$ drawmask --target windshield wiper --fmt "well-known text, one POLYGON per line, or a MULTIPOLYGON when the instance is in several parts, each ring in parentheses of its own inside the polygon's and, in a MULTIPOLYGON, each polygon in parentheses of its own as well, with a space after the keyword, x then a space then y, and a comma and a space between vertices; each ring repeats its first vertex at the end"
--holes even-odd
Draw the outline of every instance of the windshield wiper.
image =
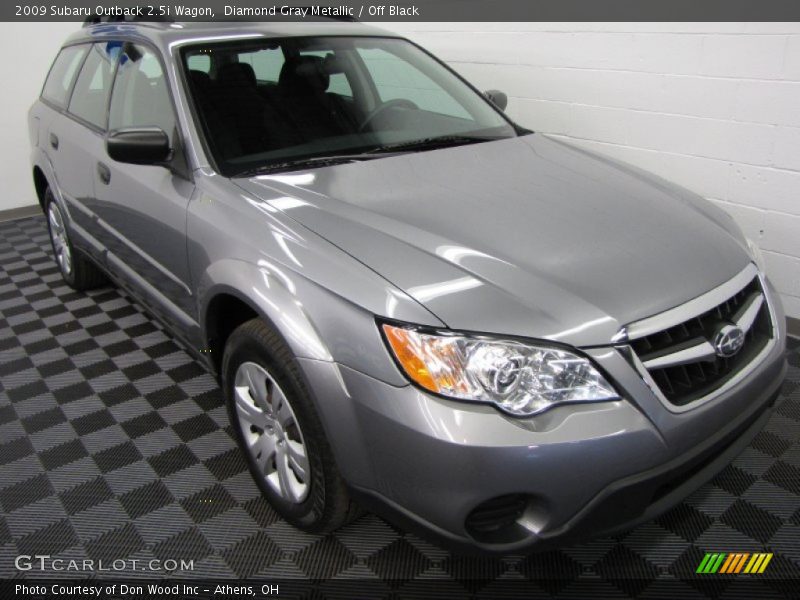
POLYGON ((462 135, 445 135, 383 145, 372 148, 364 152, 308 157, 285 161, 270 163, 238 172, 233 177, 244 177, 288 171, 310 167, 326 166, 351 162, 362 161, 422 150, 448 147, 486 142, 505 138, 497 137, 485 137, 462 135))
POLYGON ((463 135, 443 135, 445 136, 431 137, 408 141, 382 145, 367 151, 365 155, 378 154, 384 154, 388 152, 413 151, 440 148, 471 144, 492 141, 505 138, 497 137, 486 137, 463 135))
POLYGON ((324 156, 307 157, 293 160, 271 163, 244 170, 233 175, 233 177, 244 177, 288 171, 310 167, 326 166, 351 162, 369 160, 380 157, 374 155, 361 153, 359 154, 344 154, 324 156))

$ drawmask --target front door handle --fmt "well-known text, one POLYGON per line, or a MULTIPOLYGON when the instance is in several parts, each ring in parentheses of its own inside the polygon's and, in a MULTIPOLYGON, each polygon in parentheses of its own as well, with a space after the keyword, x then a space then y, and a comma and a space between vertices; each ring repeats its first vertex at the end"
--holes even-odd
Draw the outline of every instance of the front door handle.
POLYGON ((101 182, 107 186, 110 182, 111 176, 111 172, 108 166, 101 162, 97 164, 97 170, 98 176, 101 182))
POLYGON ((49 138, 51 147, 55 150, 58 150, 59 144, 59 140, 57 136, 53 133, 50 133, 49 138))

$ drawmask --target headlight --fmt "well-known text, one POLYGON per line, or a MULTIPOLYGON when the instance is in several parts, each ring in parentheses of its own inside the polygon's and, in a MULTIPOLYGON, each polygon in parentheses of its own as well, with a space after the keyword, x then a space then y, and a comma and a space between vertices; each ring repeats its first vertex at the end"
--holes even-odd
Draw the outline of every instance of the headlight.
POLYGON ((559 348, 530 345, 508 340, 496 340, 442 332, 428 332, 409 326, 381 325, 391 351, 407 376, 420 387, 449 398, 492 403, 507 413, 518 416, 531 416, 563 403, 588 402, 619 399, 619 395, 587 358, 559 348))
POLYGON ((750 239, 746 238, 748 249, 752 258, 760 271, 764 272, 766 270, 764 258, 762 253, 760 249, 757 244, 750 239))

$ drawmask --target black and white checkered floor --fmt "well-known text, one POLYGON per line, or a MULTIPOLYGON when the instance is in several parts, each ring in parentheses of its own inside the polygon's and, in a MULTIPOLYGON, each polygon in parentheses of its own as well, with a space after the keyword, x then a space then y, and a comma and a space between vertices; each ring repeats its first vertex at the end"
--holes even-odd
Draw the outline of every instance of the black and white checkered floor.
MULTIPOLYGON (((15 569, 16 556, 45 554, 69 560, 137 558, 194 559, 194 570, 176 576, 213 578, 324 579, 347 576, 370 584, 384 596, 509 597, 521 589, 509 584, 525 579, 524 597, 575 597, 578 582, 593 582, 602 597, 733 597, 737 589, 747 598, 788 597, 800 590, 800 343, 790 340, 790 372, 783 390, 786 401, 749 448, 716 479, 663 517, 622 535, 542 554, 487 559, 452 555, 369 514, 327 538, 304 534, 283 523, 260 496, 235 445, 217 384, 127 297, 111 287, 84 294, 72 292, 63 284, 51 256, 43 217, 0 223, 0 579, 34 575, 15 569), (705 552, 773 552, 775 556, 764 576, 738 578, 694 575, 705 552)), ((150 573, 127 572, 103 576, 150 577, 150 573)))

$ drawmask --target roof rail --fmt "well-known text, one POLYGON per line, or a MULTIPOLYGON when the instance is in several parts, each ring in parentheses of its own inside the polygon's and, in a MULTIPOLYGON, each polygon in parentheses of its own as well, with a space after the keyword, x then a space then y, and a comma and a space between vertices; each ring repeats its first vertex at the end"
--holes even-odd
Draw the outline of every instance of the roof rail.
POLYGON ((159 15, 148 16, 128 15, 113 15, 109 16, 91 15, 85 19, 82 26, 86 27, 97 24, 104 23, 124 23, 147 22, 174 22, 175 20, 171 17, 159 15))

